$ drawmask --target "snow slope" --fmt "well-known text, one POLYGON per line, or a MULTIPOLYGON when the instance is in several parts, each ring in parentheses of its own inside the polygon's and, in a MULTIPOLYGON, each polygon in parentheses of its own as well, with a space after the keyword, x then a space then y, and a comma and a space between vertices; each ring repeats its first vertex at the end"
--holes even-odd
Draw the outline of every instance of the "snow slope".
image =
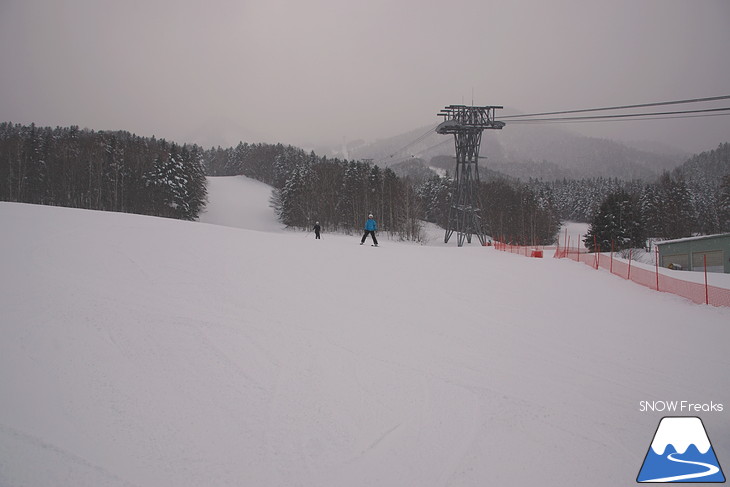
POLYGON ((269 207, 268 201, 271 195, 272 187, 258 181, 242 176, 235 176, 231 177, 207 177, 209 200, 205 210, 200 216, 199 221, 214 224, 247 229, 265 231, 275 231, 281 229, 282 225, 276 221, 273 209, 269 207))
MULTIPOLYGON (((640 413, 639 401, 672 399, 724 403, 726 412, 701 414, 721 463, 730 456, 729 381, 730 310, 695 305, 679 297, 657 293, 590 268, 553 259, 530 259, 477 246, 425 246, 385 241, 381 249, 358 245, 359 238, 324 234, 321 241, 300 232, 282 232, 266 210, 250 216, 250 229, 112 213, 0 203, 0 473, 1 486, 484 486, 632 485, 662 413, 640 413)), ((268 209, 268 194, 240 191, 242 206, 268 209)), ((241 179, 212 185, 210 217, 222 209, 215 187, 258 185, 241 179)))

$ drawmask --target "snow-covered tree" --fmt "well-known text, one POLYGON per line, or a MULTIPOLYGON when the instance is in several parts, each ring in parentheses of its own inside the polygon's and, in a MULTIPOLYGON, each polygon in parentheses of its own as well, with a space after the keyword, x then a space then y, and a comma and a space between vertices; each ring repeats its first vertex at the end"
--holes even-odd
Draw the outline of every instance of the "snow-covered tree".
POLYGON ((374 211, 369 207, 368 192, 368 181, 369 165, 358 161, 345 162, 342 186, 337 207, 340 216, 340 220, 343 224, 352 228, 359 228, 363 219, 369 212, 374 211))
POLYGON ((183 160, 186 176, 185 197, 187 201, 187 213, 181 215, 183 219, 190 220, 196 219, 207 203, 207 182, 204 170, 203 158, 202 151, 195 145, 192 146, 184 145, 181 150, 180 156, 183 160))
POLYGON ((315 200, 312 189, 312 182, 313 175, 308 161, 301 161, 290 173, 282 189, 278 191, 279 195, 279 207, 277 211, 281 222, 288 226, 307 227, 313 219, 315 200))
POLYGON ((443 227, 447 226, 448 214, 448 209, 450 202, 450 195, 451 187, 453 183, 451 179, 447 177, 433 176, 418 187, 418 194, 421 199, 425 220, 439 225, 443 227))
POLYGON ((660 178, 657 184, 657 188, 661 202, 661 224, 662 232, 661 236, 669 239, 687 237, 692 235, 692 231, 695 226, 696 221, 692 194, 683 178, 674 178, 668 173, 664 173, 660 178))
POLYGON ((720 223, 720 231, 726 232, 730 232, 730 173, 729 175, 724 176, 720 187, 719 208, 718 212, 720 223))
POLYGON ((181 219, 192 220, 196 218, 205 201, 206 191, 202 165, 198 157, 194 157, 186 146, 180 148, 173 143, 167 151, 156 156, 152 169, 143 177, 151 191, 150 196, 153 214, 181 219))
POLYGON ((623 189, 611 194, 604 200, 594 218, 584 239, 585 246, 592 252, 604 252, 612 250, 616 251, 627 248, 640 248, 645 246, 644 228, 641 219, 638 201, 623 189))
POLYGON ((655 237, 662 236, 664 232, 663 224, 662 203, 660 195, 656 185, 652 184, 647 184, 642 191, 639 200, 639 206, 642 220, 644 224, 645 232, 648 237, 655 237))

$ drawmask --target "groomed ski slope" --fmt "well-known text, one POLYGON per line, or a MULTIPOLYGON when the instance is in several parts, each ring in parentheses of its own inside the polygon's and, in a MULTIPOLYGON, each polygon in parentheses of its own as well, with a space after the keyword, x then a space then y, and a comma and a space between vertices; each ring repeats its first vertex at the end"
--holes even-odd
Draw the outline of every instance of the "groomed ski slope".
POLYGON ((551 259, 531 259, 476 246, 418 245, 382 239, 381 249, 358 245, 359 237, 324 234, 319 242, 306 233, 280 230, 268 208, 268 190, 244 178, 212 180, 210 210, 201 221, 226 212, 216 191, 240 193, 237 221, 232 226, 0 202, 0 486, 571 486, 633 485, 659 419, 667 413, 639 412, 641 400, 681 400, 723 403, 725 412, 700 413, 721 463, 730 460, 729 310, 696 305, 677 297, 652 291, 582 265, 551 259))

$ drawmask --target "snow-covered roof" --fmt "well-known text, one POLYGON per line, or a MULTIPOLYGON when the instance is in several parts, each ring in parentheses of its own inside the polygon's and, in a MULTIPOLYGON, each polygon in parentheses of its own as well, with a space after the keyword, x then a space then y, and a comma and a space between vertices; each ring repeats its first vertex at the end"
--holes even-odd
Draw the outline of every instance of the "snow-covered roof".
POLYGON ((655 241, 654 244, 660 246, 666 244, 679 243, 683 242, 701 240, 715 238, 730 238, 730 233, 725 233, 723 234, 719 234, 696 236, 670 240, 660 241, 655 241))

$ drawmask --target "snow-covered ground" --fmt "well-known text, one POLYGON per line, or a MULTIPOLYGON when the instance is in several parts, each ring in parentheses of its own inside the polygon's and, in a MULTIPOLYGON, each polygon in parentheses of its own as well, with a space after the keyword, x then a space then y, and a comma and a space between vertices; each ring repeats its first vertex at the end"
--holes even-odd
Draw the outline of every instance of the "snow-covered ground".
POLYGON ((276 219, 273 211, 269 204, 273 187, 244 176, 235 176, 233 177, 207 177, 208 185, 209 201, 204 211, 200 216, 199 221, 206 223, 253 230, 268 231, 276 231, 284 227, 276 219))
POLYGON ((282 231, 272 216, 266 188, 244 178, 211 180, 210 206, 203 223, 0 202, 0 486, 497 486, 632 485, 664 412, 641 412, 641 401, 668 400, 723 404, 723 412, 690 412, 702 418, 721 464, 730 463, 730 309, 696 305, 676 296, 658 293, 585 266, 555 259, 531 259, 474 245, 419 245, 385 240, 380 248, 358 245, 359 237, 325 234, 317 241, 310 233, 282 231))
MULTIPOLYGON (((730 274, 715 272, 708 272, 706 276, 704 272, 697 271, 675 270, 664 268, 657 269, 661 275, 685 281, 704 284, 707 276, 707 285, 730 289, 730 274)), ((572 248, 578 246, 583 249, 587 249, 582 240, 589 230, 590 225, 586 223, 572 222, 565 222, 559 232, 560 246, 565 246, 567 241, 568 246, 572 248)), ((627 251, 614 253, 613 258, 628 263, 628 257, 631 256, 632 266, 642 268, 652 272, 656 272, 656 260, 654 250, 638 249, 632 249, 631 254, 627 254, 627 251)), ((603 253, 600 259, 611 259, 611 253, 603 253)))
POLYGON ((560 245, 563 246, 586 248, 583 242, 583 238, 589 230, 591 224, 578 222, 564 222, 559 232, 558 236, 560 245))

